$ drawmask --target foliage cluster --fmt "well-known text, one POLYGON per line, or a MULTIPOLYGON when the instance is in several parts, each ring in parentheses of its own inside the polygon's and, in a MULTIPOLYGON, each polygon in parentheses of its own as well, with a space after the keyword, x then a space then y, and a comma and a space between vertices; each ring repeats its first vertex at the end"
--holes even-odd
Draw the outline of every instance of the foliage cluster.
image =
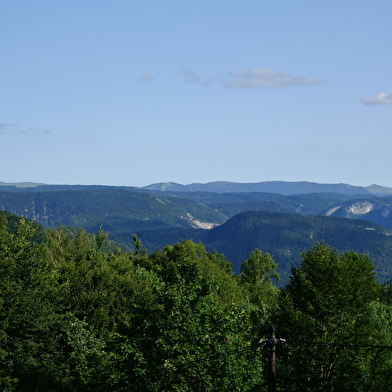
MULTIPOLYGON (((7 391, 120 391, 250 391, 257 385, 263 385, 262 359, 255 341, 255 327, 253 320, 257 317, 261 323, 267 323, 273 305, 265 305, 261 314, 255 300, 251 300, 248 286, 231 273, 231 266, 221 254, 207 252, 201 244, 185 241, 148 255, 135 235, 133 252, 109 251, 107 235, 101 231, 94 235, 64 228, 50 229, 41 243, 31 241, 35 231, 34 224, 21 218, 14 231, 9 231, 7 219, 3 219, 0 232, 0 389, 7 391)), ((276 296, 268 277, 261 282, 276 296)))
POLYGON ((230 265, 222 254, 206 251, 203 245, 190 241, 184 241, 148 254, 137 236, 133 236, 134 251, 110 250, 107 233, 100 231, 95 235, 62 227, 48 230, 41 241, 33 240, 38 227, 23 219, 13 222, 8 214, 2 216, 0 227, 0 390, 8 391, 267 391, 269 348, 265 343, 271 323, 277 327, 278 335, 285 337, 290 345, 277 348, 278 391, 389 391, 392 372, 392 349, 383 347, 392 345, 392 285, 380 286, 375 279, 373 265, 368 256, 352 252, 339 253, 325 244, 317 244, 302 254, 300 265, 292 268, 287 287, 279 290, 274 283, 279 277, 276 271, 277 265, 271 255, 255 248, 243 262, 240 273, 233 276, 230 265))

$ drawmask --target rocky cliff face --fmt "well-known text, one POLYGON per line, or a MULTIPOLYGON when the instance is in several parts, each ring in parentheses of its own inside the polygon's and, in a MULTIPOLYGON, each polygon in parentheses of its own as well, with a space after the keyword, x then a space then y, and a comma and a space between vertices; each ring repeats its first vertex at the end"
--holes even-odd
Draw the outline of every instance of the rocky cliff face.
POLYGON ((386 197, 384 198, 376 198, 354 201, 350 201, 341 205, 333 207, 325 213, 326 216, 365 219, 378 224, 390 231, 392 231, 392 197, 386 197))

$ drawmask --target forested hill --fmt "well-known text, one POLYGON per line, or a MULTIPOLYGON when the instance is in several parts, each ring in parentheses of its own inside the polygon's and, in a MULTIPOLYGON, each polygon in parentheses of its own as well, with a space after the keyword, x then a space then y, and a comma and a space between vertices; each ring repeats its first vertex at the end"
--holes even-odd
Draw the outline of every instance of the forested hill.
POLYGON ((257 192, 228 193, 208 192, 191 192, 153 191, 153 194, 187 199, 199 202, 219 211, 230 217, 242 212, 249 211, 267 211, 288 213, 295 214, 332 216, 356 219, 365 219, 380 225, 388 230, 392 231, 392 196, 386 196, 380 197, 372 194, 367 196, 347 195, 336 193, 317 193, 286 195, 257 192))
MULTIPOLYGON (((311 247, 318 242, 324 242, 331 245, 340 252, 353 251, 369 255, 375 266, 377 279, 381 282, 392 280, 392 234, 377 224, 363 220, 356 219, 334 218, 322 216, 307 216, 303 215, 256 211, 248 211, 236 215, 223 224, 210 230, 186 230, 176 229, 144 231, 138 232, 139 236, 148 249, 152 251, 160 248, 164 243, 172 244, 183 239, 191 239, 197 242, 201 242, 210 251, 214 249, 225 255, 228 260, 233 263, 233 271, 239 273, 242 261, 248 258, 250 252, 257 248, 270 254, 278 264, 278 270, 282 277, 282 284, 286 283, 286 278, 290 272, 291 265, 298 265, 302 252, 311 247)), ((116 235, 115 239, 121 241, 116 235)))
POLYGON ((110 188, 108 189, 101 189, 36 192, 0 192, 0 210, 4 210, 41 223, 45 227, 55 227, 60 224, 84 228, 90 231, 98 231, 100 227, 109 232, 132 232, 144 229, 153 229, 167 227, 211 227, 224 222, 228 217, 216 210, 191 200, 167 198, 150 194, 122 189, 110 188))
MULTIPOLYGON (((348 201, 353 200, 358 200, 358 195, 346 195, 335 193, 315 193, 309 194, 287 195, 259 192, 232 192, 228 193, 208 192, 196 192, 148 191, 153 194, 165 197, 169 196, 188 199, 207 205, 224 213, 229 217, 241 212, 253 210, 259 210, 279 212, 298 213, 310 215, 322 215, 327 211, 348 201)), ((374 197, 381 200, 385 198, 378 198, 373 195, 368 196, 364 196, 360 199, 372 200, 374 197)))
POLYGON ((324 242, 330 245, 340 252, 352 250, 369 255, 375 265, 378 280, 385 282, 392 278, 392 237, 391 233, 378 225, 367 221, 317 216, 308 216, 266 212, 252 211, 238 214, 224 224, 205 233, 203 237, 203 242, 208 249, 215 249, 219 252, 225 254, 228 259, 234 263, 234 270, 238 272, 242 261, 247 258, 249 254, 253 249, 257 248, 270 253, 278 264, 280 272, 284 275, 288 274, 291 264, 297 265, 300 259, 300 254, 317 242, 324 242))

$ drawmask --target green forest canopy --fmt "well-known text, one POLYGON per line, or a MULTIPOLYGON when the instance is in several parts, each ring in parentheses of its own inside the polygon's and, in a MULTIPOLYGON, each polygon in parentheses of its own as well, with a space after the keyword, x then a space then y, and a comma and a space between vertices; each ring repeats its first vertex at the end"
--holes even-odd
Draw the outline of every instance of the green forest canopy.
POLYGON ((109 250, 107 236, 102 230, 95 235, 62 227, 45 231, 42 237, 36 237, 39 227, 24 219, 15 219, 3 213, 0 228, 0 388, 8 391, 267 391, 268 365, 268 349, 265 344, 271 324, 288 340, 289 346, 278 348, 277 374, 279 391, 389 391, 392 372, 392 350, 375 346, 392 346, 392 285, 381 286, 375 281, 372 262, 367 256, 351 252, 340 254, 326 244, 316 245, 302 254, 301 264, 293 270, 286 288, 279 290, 271 282, 276 276, 276 264, 269 254, 255 249, 244 262, 240 275, 231 274, 231 266, 221 254, 206 251, 203 245, 187 240, 147 255, 140 240, 134 235, 134 251, 109 250), (357 344, 359 348, 305 346, 298 343, 305 340, 309 342, 357 344))

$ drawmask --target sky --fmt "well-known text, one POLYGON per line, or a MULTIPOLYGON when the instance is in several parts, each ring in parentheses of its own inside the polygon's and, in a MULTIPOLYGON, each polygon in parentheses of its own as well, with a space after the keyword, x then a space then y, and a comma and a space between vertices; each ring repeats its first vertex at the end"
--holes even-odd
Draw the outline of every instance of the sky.
POLYGON ((214 181, 250 182, 273 181, 307 181, 323 183, 345 183, 361 186, 375 184, 392 187, 391 163, 392 151, 392 2, 388 0, 363 1, 265 0, 194 0, 0 0, 0 182, 34 182, 50 184, 91 184, 129 186, 145 186, 156 182, 203 183, 214 181))

